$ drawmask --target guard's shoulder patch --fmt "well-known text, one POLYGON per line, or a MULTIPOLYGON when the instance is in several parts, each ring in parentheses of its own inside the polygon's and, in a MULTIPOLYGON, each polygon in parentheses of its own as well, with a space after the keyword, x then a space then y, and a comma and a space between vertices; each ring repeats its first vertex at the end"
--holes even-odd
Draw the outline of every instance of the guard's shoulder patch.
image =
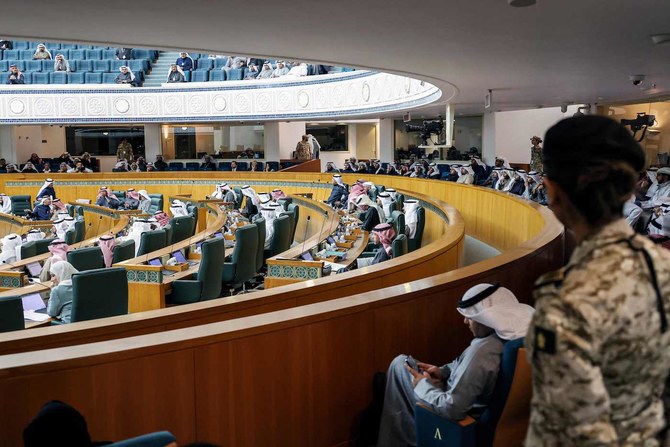
POLYGON ((560 284, 564 281, 565 275, 565 269, 562 268, 557 270, 547 273, 539 277, 535 284, 536 288, 542 287, 549 284, 560 284))
POLYGON ((552 331, 536 326, 535 329, 534 350, 537 352, 543 352, 549 354, 555 354, 556 350, 556 333, 552 331))

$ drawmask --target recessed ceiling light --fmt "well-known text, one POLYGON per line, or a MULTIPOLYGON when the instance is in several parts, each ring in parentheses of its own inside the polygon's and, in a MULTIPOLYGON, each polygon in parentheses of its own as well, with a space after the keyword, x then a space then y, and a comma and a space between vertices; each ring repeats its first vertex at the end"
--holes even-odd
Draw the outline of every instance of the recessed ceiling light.
POLYGON ((665 33, 663 34, 655 34, 650 36, 654 44, 661 45, 661 44, 665 44, 670 42, 670 33, 665 33))
POLYGON ((515 7, 524 7, 531 6, 535 4, 536 4, 536 0, 508 0, 509 5, 515 7))

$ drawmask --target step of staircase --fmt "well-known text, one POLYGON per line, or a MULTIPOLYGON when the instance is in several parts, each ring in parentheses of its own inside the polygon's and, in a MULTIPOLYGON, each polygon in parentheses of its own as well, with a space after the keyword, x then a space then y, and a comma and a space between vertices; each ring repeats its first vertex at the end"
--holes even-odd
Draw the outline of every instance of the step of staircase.
POLYGON ((146 76, 144 84, 145 87, 157 87, 166 82, 168 71, 171 65, 174 64, 179 56, 178 52, 161 51, 158 58, 152 65, 151 74, 146 76))

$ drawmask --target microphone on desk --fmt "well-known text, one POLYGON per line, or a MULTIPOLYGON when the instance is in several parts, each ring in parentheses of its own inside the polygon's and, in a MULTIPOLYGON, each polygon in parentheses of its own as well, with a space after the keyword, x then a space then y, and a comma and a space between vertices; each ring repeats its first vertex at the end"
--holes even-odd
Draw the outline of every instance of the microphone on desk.
POLYGON ((309 227, 310 221, 310 216, 307 216, 307 220, 303 238, 303 244, 301 252, 301 255, 306 252, 304 251, 306 240, 307 240, 306 235, 309 227))

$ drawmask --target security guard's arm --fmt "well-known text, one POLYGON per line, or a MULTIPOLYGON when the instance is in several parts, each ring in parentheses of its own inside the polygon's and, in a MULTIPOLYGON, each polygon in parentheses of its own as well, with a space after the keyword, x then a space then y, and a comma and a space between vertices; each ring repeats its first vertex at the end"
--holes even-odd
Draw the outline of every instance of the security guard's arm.
MULTIPOLYGON (((611 422, 610 400, 599 365, 599 343, 596 326, 577 309, 559 299, 537 304, 543 307, 532 324, 533 346, 534 390, 536 394, 533 398, 533 410, 537 413, 532 422, 526 446, 536 445, 532 441, 535 435, 545 442, 551 438, 559 444, 589 447, 619 446, 617 434, 611 422)), ((579 293, 573 289, 570 293, 579 293)))

